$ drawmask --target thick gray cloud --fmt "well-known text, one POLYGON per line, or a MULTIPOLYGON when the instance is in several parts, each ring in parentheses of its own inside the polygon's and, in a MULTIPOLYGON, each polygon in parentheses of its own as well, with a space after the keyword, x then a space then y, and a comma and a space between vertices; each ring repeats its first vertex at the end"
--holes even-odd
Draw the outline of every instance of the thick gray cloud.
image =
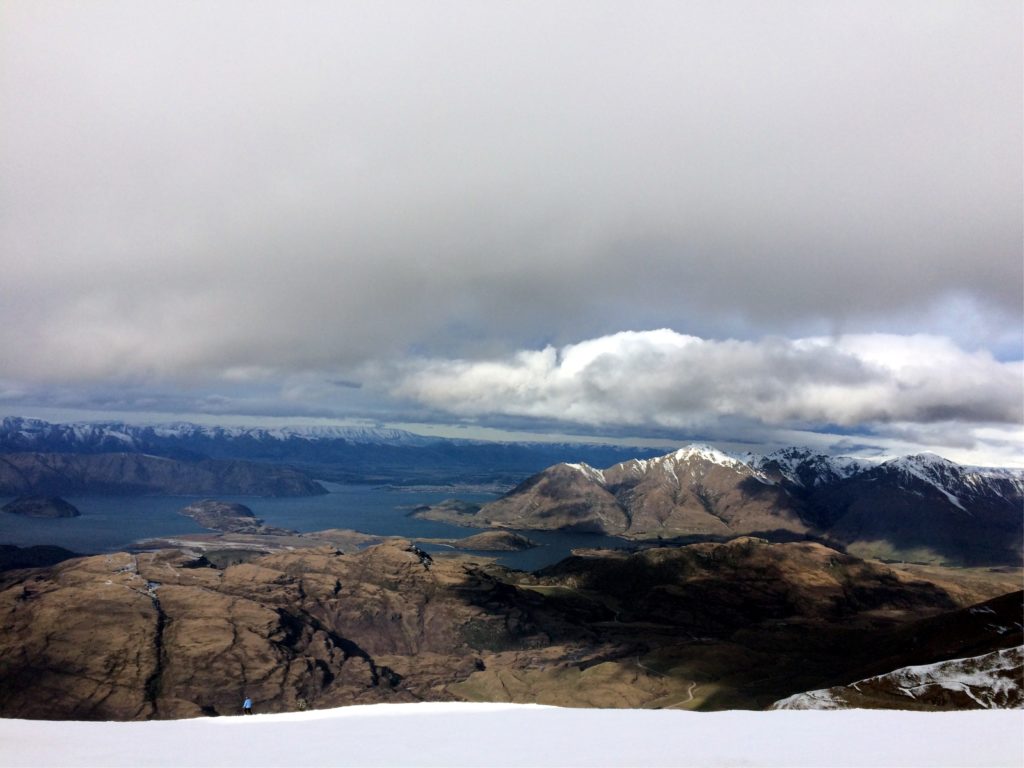
POLYGON ((0 168, 0 226, 4 279, 0 285, 0 340, 8 363, 31 377, 193 376, 244 366, 294 370, 350 363, 410 350, 473 355, 662 325, 713 338, 867 330, 949 332, 962 343, 1016 351, 1021 303, 1021 83, 1018 3, 714 3, 438 3, 195 3, 5 4, 0 29, 0 98, 5 106, 0 168), (952 306, 970 319, 942 329, 952 306))
MULTIPOLYGON (((686 2, 450 3, 379 2, 59 3, 7 1, 0 10, 0 330, 5 402, 52 401, 319 415, 435 407, 437 417, 465 411, 421 394, 395 405, 378 390, 345 387, 402 359, 484 361, 634 330, 667 327, 733 348, 755 350, 773 373, 733 393, 736 403, 773 403, 759 420, 831 419, 831 406, 786 405, 776 389, 818 364, 816 375, 850 390, 882 386, 858 356, 801 350, 788 340, 824 335, 924 333, 947 338, 960 350, 1020 360, 1023 292, 1021 8, 1016 2, 686 2)), ((1005 403, 979 383, 902 402, 892 413, 863 402, 843 417, 914 423, 1005 417, 1005 403)), ((717 386, 707 376, 665 404, 675 413, 696 413, 717 386)), ((584 403, 621 390, 622 368, 590 377, 584 403)), ((637 385, 660 391, 668 383, 641 378, 637 385)))

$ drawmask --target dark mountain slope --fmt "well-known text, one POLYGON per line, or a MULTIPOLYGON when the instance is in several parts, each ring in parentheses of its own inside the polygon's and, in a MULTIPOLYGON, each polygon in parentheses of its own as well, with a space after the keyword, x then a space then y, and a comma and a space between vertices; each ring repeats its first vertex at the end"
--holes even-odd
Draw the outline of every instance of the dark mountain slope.
POLYGON ((129 495, 134 494, 300 496, 327 493, 322 487, 297 470, 250 462, 205 460, 190 462, 132 453, 58 454, 27 453, 23 454, 0 454, 0 495, 71 495, 94 494, 129 495))

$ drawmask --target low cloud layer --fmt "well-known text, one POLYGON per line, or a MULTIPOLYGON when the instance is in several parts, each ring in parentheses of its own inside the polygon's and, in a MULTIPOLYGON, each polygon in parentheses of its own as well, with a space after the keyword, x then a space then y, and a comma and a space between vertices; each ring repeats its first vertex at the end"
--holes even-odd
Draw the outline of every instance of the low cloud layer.
POLYGON ((521 351, 507 358, 488 361, 421 360, 404 365, 393 394, 460 417, 512 416, 604 427, 627 425, 636 428, 700 429, 723 419, 744 419, 768 425, 837 425, 841 427, 902 422, 923 424, 954 421, 1019 424, 1024 406, 1024 364, 999 362, 986 352, 965 352, 947 339, 929 336, 865 335, 791 340, 772 338, 754 342, 707 340, 666 330, 620 333, 561 347, 521 351))

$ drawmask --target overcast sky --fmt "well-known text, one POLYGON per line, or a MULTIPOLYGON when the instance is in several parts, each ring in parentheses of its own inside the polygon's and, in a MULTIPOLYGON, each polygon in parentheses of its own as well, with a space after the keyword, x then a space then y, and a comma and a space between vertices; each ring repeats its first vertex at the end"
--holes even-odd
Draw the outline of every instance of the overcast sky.
POLYGON ((6 2, 0 9, 0 414, 164 415, 243 421, 313 418, 504 430, 764 444, 802 440, 833 450, 930 449, 961 460, 1024 464, 1024 306, 1021 5, 1017 2, 385 2, 6 2))

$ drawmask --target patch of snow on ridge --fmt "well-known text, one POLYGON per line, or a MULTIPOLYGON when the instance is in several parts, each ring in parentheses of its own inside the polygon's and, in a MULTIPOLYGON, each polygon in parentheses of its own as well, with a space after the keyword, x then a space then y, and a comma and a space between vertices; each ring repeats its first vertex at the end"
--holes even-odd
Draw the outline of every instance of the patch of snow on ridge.
POLYGON ((599 483, 604 484, 605 480, 604 474, 602 470, 592 467, 585 463, 566 463, 565 466, 569 467, 589 478, 599 483))
POLYGON ((919 454, 910 456, 904 456, 885 462, 882 466, 894 469, 916 478, 932 486, 938 490, 955 506, 971 515, 958 498, 945 484, 951 480, 963 480, 951 477, 961 473, 960 466, 934 454, 919 454))
MULTIPOLYGON (((892 684, 900 694, 914 700, 930 688, 938 688, 965 694, 982 709, 996 709, 1006 706, 1004 702, 1020 699, 1020 673, 1024 660, 1024 646, 999 650, 979 656, 951 660, 925 665, 903 667, 886 674, 860 680, 845 687, 860 692, 860 686, 868 687, 882 682, 892 684)), ((844 709, 850 706, 842 697, 843 686, 797 694, 775 702, 770 709, 844 709)))
POLYGON ((641 476, 647 473, 656 460, 654 459, 633 459, 624 463, 632 475, 641 476))
MULTIPOLYGON (((720 450, 705 444, 694 443, 683 447, 672 453, 651 461, 658 462, 669 462, 678 463, 695 459, 730 469, 738 473, 748 475, 766 485, 776 485, 759 467, 740 457, 728 454, 720 450)), ((671 474, 675 475, 674 468, 671 474)))
POLYGON ((795 485, 801 486, 805 485, 799 474, 802 467, 812 469, 814 476, 812 484, 817 485, 838 480, 845 480, 876 465, 864 460, 841 456, 830 456, 814 452, 805 448, 784 448, 762 456, 750 454, 750 465, 762 471, 768 464, 774 463, 784 478, 795 485))
POLYGON ((876 466, 875 462, 843 456, 839 456, 829 457, 825 457, 831 467, 840 477, 847 478, 876 466))

